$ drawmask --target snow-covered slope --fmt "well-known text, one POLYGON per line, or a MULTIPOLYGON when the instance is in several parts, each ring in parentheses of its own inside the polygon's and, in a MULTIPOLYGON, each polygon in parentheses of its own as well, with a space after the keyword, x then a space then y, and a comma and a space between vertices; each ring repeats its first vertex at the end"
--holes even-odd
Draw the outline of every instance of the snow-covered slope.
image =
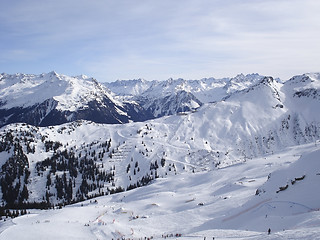
POLYGON ((105 90, 101 87, 97 81, 92 78, 89 78, 85 76, 71 77, 64 75, 60 75, 55 72, 49 72, 51 73, 38 75, 18 74, 12 75, 2 74, 0 83, 1 89, 1 107, 8 109, 19 106, 22 107, 31 107, 48 99, 52 99, 57 101, 57 109, 64 111, 75 111, 86 106, 87 103, 94 100, 102 94, 104 94, 108 96, 105 90))
MULTIPOLYGON (((245 229, 262 231, 266 230, 267 225, 274 231, 281 231, 284 229, 291 229, 296 227, 317 225, 318 219, 313 219, 313 215, 317 215, 320 208, 319 194, 317 185, 320 177, 320 160, 319 162, 320 150, 318 149, 309 153, 305 153, 296 161, 288 160, 287 166, 271 172, 268 176, 267 181, 258 188, 255 195, 250 197, 248 201, 239 208, 232 211, 227 218, 222 219, 222 226, 227 228, 236 229, 245 229)), ((295 154, 294 158, 298 156, 295 154)))
POLYGON ((320 73, 312 73, 308 74, 304 74, 299 76, 295 76, 285 83, 283 91, 288 97, 285 103, 287 105, 291 108, 295 108, 297 112, 304 114, 306 119, 310 121, 317 121, 320 114, 319 112, 320 90, 320 73))
POLYGON ((241 164, 208 172, 185 173, 157 179, 150 185, 130 191, 101 197, 55 210, 29 210, 29 214, 0 223, 0 238, 4 240, 11 239, 100 239, 165 239, 197 240, 210 239, 251 239, 255 240, 266 239, 319 239, 320 196, 317 190, 320 166, 318 159, 320 152, 319 145, 310 144, 294 148, 285 149, 280 153, 253 159, 241 164), (286 190, 276 193, 280 186, 287 183, 291 185, 286 190), (259 195, 255 195, 257 187, 267 190, 259 195), (290 181, 305 175, 305 179, 296 181, 293 185, 290 181), (270 227, 271 234, 266 233, 270 227))
POLYGON ((84 76, 72 77, 57 74, 54 71, 47 74, 36 75, 16 74, 14 75, 0 74, 0 125, 17 122, 25 122, 30 124, 43 126, 54 125, 81 119, 91 120, 96 122, 105 123, 125 123, 131 120, 145 120, 145 118, 135 119, 131 116, 136 116, 138 110, 142 117, 146 115, 143 111, 140 106, 135 107, 138 103, 118 102, 109 92, 109 90, 92 78, 84 76))
MULTIPOLYGON (((243 75, 245 74, 240 74, 229 80, 224 87, 225 90, 226 88, 226 92, 230 94, 231 93, 245 89, 261 81, 264 77, 256 73, 255 74, 251 74, 243 75)), ((278 82, 281 80, 277 79, 275 80, 278 82)))

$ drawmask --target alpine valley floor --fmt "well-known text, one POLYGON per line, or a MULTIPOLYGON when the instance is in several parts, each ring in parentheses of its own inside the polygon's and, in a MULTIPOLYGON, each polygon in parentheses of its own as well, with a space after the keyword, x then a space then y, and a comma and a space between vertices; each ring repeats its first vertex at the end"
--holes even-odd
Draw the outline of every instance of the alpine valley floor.
POLYGON ((317 189, 320 181, 320 141, 314 143, 287 148, 280 152, 253 159, 249 159, 245 162, 212 170, 193 173, 187 172, 156 179, 149 185, 129 191, 85 201, 59 209, 51 210, 29 210, 29 214, 12 219, 7 219, 0 222, 0 240, 19 239, 143 239, 151 238, 158 239, 215 239, 320 239, 320 195, 317 189), (271 235, 267 232, 270 227, 271 235))

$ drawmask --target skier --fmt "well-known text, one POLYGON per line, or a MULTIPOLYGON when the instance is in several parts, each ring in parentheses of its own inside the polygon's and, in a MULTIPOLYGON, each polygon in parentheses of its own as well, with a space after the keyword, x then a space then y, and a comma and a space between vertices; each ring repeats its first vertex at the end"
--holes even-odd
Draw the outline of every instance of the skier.
POLYGON ((270 227, 268 230, 268 235, 270 235, 271 231, 270 227))

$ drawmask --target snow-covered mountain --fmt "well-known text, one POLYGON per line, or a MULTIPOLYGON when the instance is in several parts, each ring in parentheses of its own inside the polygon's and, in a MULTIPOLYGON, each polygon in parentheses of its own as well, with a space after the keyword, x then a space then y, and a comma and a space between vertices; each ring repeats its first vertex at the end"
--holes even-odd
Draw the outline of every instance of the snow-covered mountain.
POLYGON ((17 74, 13 75, 3 74, 0 75, 0 126, 10 123, 19 122, 24 122, 38 126, 44 126, 55 125, 82 119, 89 120, 101 123, 126 123, 130 120, 145 120, 147 115, 137 103, 131 102, 121 102, 116 100, 112 95, 108 89, 94 79, 83 76, 71 77, 64 75, 60 75, 54 72, 49 72, 51 73, 38 75, 17 74))
MULTIPOLYGON (((215 101, 204 103, 194 111, 186 112, 146 121, 112 125, 81 121, 48 127, 39 127, 18 123, 5 126, 0 129, 0 181, 2 205, 8 207, 46 207, 68 204, 98 196, 125 191, 153 183, 152 185, 116 195, 98 198, 99 204, 91 205, 87 202, 73 206, 57 213, 71 218, 74 211, 84 211, 87 215, 73 225, 75 234, 79 228, 87 236, 94 239, 130 237, 136 238, 153 235, 160 239, 162 234, 183 233, 187 239, 201 239, 205 236, 215 236, 223 233, 227 236, 235 235, 244 238, 260 239, 267 236, 244 230, 265 231, 270 227, 275 231, 300 227, 305 235, 308 231, 303 229, 315 224, 319 208, 320 194, 310 192, 317 186, 319 168, 318 164, 320 132, 320 95, 320 73, 296 76, 283 83, 270 77, 258 77, 237 87, 225 87, 222 82, 219 91, 225 90, 215 101), (242 230, 236 233, 230 230, 212 231, 216 228, 242 230), (311 201, 300 198, 300 194, 306 194, 311 197, 311 201), (102 222, 109 223, 107 230, 102 222), (282 208, 280 212, 273 210, 282 208), (82 228, 85 223, 88 228, 82 228)), ((40 221, 42 226, 47 218, 55 226, 61 224, 49 210, 48 215, 33 216, 34 222, 40 221)), ((179 89, 175 87, 174 94, 162 95, 171 96, 178 92, 194 94, 185 88, 179 89)), ((8 226, 2 237, 13 236, 13 228, 8 226)), ((16 222, 19 228, 26 227, 27 221, 22 218, 16 222)), ((155 85, 144 92, 139 96, 151 96, 151 88, 156 89, 155 85)), ((166 92, 165 82, 161 92, 166 92)), ((168 83, 168 90, 172 85, 168 83)))
POLYGON ((132 80, 118 80, 114 82, 108 83, 104 83, 105 86, 112 90, 112 92, 116 93, 117 95, 124 96, 134 96, 139 95, 149 88, 153 83, 157 82, 156 80, 152 81, 148 81, 143 79, 136 79, 132 80))
POLYGON ((137 79, 139 80, 119 81, 109 83, 105 83, 107 87, 117 94, 121 96, 125 99, 131 99, 138 103, 148 112, 152 114, 154 118, 170 115, 187 111, 194 111, 205 103, 216 102, 237 91, 242 90, 260 81, 264 77, 258 74, 250 74, 246 75, 240 74, 233 78, 226 78, 220 79, 210 78, 206 78, 199 80, 171 79, 163 81, 158 81, 154 80, 149 82, 145 80, 137 79))
POLYGON ((165 81, 148 81, 140 79, 101 84, 94 79, 83 75, 81 76, 71 77, 54 72, 38 75, 26 74, 0 74, 0 126, 17 122, 25 122, 37 126, 45 126, 61 124, 77 120, 88 120, 100 123, 126 123, 130 121, 141 121, 188 111, 194 111, 205 103, 219 101, 232 93, 246 88, 258 82, 264 77, 257 74, 246 75, 241 74, 233 78, 217 79, 211 78, 199 80, 169 79, 165 81))
POLYGON ((189 88, 185 88, 180 84, 187 81, 180 79, 176 80, 170 79, 166 81, 148 81, 139 79, 137 80, 118 81, 110 83, 105 83, 106 86, 123 99, 131 100, 140 104, 143 108, 155 118, 164 116, 171 115, 182 112, 195 110, 203 104, 200 100, 199 100, 191 93, 189 88))
POLYGON ((192 93, 183 90, 179 91, 163 96, 154 98, 149 96, 140 96, 136 99, 146 111, 151 113, 155 118, 159 117, 171 115, 178 113, 188 112, 189 111, 194 111, 204 104, 196 98, 192 93))
MULTIPOLYGON (((240 74, 233 78, 224 78, 220 79, 210 78, 206 78, 199 80, 171 79, 173 78, 163 81, 159 81, 155 80, 151 81, 147 81, 142 79, 134 80, 120 80, 110 83, 105 83, 105 85, 115 93, 122 96, 132 97, 133 96, 139 99, 140 96, 144 98, 155 99, 163 98, 178 92, 184 91, 192 94, 203 103, 214 102, 219 101, 223 98, 232 93, 249 87, 259 82, 264 76, 257 74, 240 74)), ((279 81, 281 80, 277 79, 275 80, 279 81)))

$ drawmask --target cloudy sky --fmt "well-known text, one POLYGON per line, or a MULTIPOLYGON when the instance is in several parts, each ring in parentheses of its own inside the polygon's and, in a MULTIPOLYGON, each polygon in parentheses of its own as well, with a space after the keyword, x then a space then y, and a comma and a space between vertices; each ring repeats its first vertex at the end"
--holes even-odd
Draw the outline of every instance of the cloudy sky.
POLYGON ((77 75, 84 74, 96 78, 100 81, 111 81, 122 79, 144 78, 148 80, 173 78, 198 79, 206 77, 232 77, 239 73, 257 73, 279 77, 285 80, 297 74, 320 71, 320 0, 314 0, 15 0, 13 1, 1 1, 0 28, 0 72, 13 73, 21 72, 37 74, 52 71, 68 75, 77 75))

